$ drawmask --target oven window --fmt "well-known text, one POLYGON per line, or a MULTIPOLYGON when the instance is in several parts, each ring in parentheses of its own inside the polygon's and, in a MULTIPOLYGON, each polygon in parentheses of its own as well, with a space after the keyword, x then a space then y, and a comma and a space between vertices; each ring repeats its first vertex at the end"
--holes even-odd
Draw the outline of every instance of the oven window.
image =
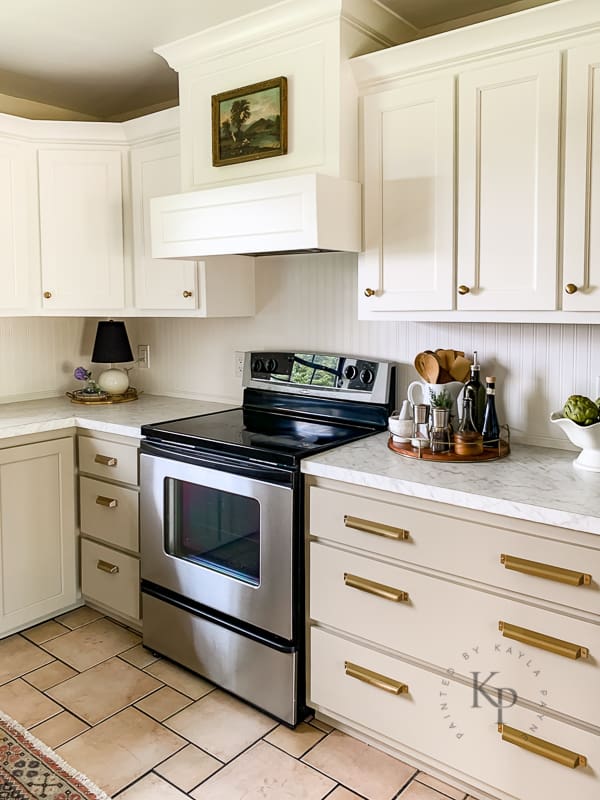
POLYGON ((251 584, 260 585, 260 505, 256 499, 167 477, 165 482, 166 516, 166 550, 168 554, 224 573, 251 584))

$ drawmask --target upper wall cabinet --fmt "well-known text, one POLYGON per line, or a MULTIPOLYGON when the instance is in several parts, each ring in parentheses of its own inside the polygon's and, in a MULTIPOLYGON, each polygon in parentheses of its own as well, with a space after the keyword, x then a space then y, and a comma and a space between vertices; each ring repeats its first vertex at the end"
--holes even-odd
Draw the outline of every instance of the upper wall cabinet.
POLYGON ((0 136, 0 309, 5 311, 26 309, 33 304, 39 305, 39 247, 37 217, 37 191, 35 149, 32 145, 0 136))
POLYGON ((559 150, 560 53, 556 51, 514 61, 499 60, 490 65, 468 71, 458 77, 458 243, 457 276, 458 308, 466 310, 552 310, 556 308, 557 261, 557 221, 559 150))
POLYGON ((569 49, 566 54, 567 68, 567 95, 565 125, 565 151, 564 238, 563 257, 562 308, 575 311, 598 310, 600 306, 600 58, 600 42, 569 49))
POLYGON ((600 4, 586 0, 573 0, 532 9, 354 59, 352 63, 362 99, 362 173, 365 195, 365 251, 359 258, 359 317, 366 319, 419 319, 457 321, 600 322, 600 102, 597 95, 600 76, 600 4))
POLYGON ((65 310, 120 309, 125 306, 124 291, 122 180, 122 156, 119 150, 85 150, 50 149, 39 151, 40 222, 43 304, 44 308, 65 310))
POLYGON ((179 167, 179 138, 175 136, 163 142, 133 146, 131 153, 131 170, 133 217, 134 287, 135 306, 140 309, 196 309, 198 293, 197 280, 197 264, 193 261, 153 259, 151 255, 150 200, 155 197, 178 192, 180 188, 179 167))
POLYGON ((359 261, 359 302, 366 315, 377 311, 412 310, 416 308, 453 309, 453 302, 454 108, 454 82, 450 76, 436 81, 417 82, 392 90, 364 97, 364 254, 359 261))

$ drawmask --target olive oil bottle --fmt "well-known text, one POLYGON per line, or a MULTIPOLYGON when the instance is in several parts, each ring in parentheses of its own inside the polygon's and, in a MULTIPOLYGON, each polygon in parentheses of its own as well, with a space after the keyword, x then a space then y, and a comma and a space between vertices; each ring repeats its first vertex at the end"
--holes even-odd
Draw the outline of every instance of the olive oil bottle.
POLYGON ((470 398, 473 420, 476 430, 481 433, 483 429, 484 414, 486 402, 486 389, 482 384, 480 378, 480 366, 477 351, 473 352, 473 362, 470 369, 470 378, 465 386, 464 393, 464 399, 470 398))

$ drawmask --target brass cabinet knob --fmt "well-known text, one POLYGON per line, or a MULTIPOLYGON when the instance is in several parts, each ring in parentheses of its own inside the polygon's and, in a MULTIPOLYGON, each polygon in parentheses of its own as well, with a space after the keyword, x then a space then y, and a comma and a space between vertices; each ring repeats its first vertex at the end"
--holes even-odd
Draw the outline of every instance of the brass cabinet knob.
POLYGON ((458 288, 458 293, 461 295, 465 295, 469 293, 470 292, 470 288, 468 286, 464 285, 459 285, 458 288))
POLYGON ((188 298, 192 297, 193 294, 192 291, 186 290, 183 291, 183 296, 184 298, 188 298))
POLYGON ((364 293, 365 296, 368 297, 375 295, 375 290, 371 288, 365 288, 364 293))
POLYGON ((567 283, 565 287, 565 292, 570 295, 574 294, 578 291, 578 287, 575 284, 571 283, 567 283))
POLYGON ((52 297, 52 293, 48 291, 45 291, 43 294, 44 299, 51 299, 52 297))

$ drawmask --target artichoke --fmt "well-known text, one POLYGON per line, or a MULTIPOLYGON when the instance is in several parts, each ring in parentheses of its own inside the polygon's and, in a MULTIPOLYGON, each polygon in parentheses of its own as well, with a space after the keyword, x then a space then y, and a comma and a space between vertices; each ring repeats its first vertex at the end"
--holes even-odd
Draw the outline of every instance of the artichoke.
POLYGON ((584 396, 578 395, 571 395, 567 400, 563 409, 563 416, 570 419, 579 425, 586 426, 590 425, 598 421, 599 415, 599 410, 597 405, 590 399, 584 396))

